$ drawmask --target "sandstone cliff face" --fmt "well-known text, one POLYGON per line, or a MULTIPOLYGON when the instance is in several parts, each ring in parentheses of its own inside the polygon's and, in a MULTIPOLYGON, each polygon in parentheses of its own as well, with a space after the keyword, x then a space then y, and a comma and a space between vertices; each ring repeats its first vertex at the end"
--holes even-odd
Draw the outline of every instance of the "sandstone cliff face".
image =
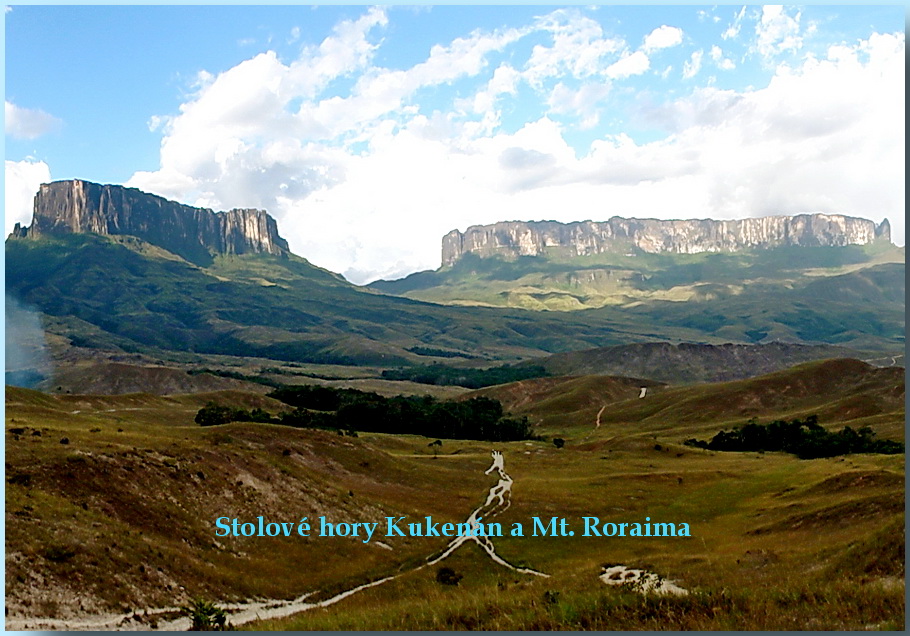
POLYGON ((17 225, 13 237, 35 237, 73 233, 93 233, 105 235, 133 235, 194 262, 210 258, 211 254, 232 254, 255 253, 282 254, 289 252, 287 242, 279 236, 276 221, 263 210, 239 209, 216 213, 211 210, 183 205, 136 189, 113 185, 101 185, 79 180, 42 184, 35 198, 32 225, 26 228, 17 225))
POLYGON ((780 246, 839 246, 870 243, 879 238, 890 242, 890 226, 886 219, 878 226, 869 220, 839 215, 812 214, 807 215, 752 218, 737 220, 670 220, 613 218, 604 222, 585 221, 565 224, 552 221, 530 222, 502 222, 491 225, 469 227, 466 232, 452 231, 442 239, 442 262, 444 266, 452 265, 466 253, 474 253, 483 257, 498 256, 512 258, 524 255, 538 256, 551 251, 570 256, 584 256, 636 248, 649 253, 679 253, 724 252, 750 248, 768 248, 780 246))

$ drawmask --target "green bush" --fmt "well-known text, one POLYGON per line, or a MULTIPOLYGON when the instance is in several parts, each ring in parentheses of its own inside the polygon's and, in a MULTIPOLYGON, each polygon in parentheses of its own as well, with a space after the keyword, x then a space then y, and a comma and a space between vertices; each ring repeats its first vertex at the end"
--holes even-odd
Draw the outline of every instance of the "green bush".
POLYGON ((443 566, 438 569, 436 575, 436 581, 441 584, 454 586, 459 584, 459 582, 463 577, 463 575, 459 574, 449 567, 443 566))
POLYGON ((233 626, 227 623, 225 611, 217 606, 215 603, 206 601, 202 599, 195 599, 191 601, 190 605, 181 607, 183 611, 191 620, 191 626, 189 631, 224 631, 233 629, 233 626))

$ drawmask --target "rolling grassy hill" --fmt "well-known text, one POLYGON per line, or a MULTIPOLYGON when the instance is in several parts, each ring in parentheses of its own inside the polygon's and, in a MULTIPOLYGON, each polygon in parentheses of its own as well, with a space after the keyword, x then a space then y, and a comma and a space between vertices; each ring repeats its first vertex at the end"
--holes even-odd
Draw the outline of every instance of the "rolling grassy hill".
POLYGON ((361 434, 357 437, 264 424, 238 423, 202 428, 193 423, 194 412, 208 401, 275 412, 285 406, 259 394, 242 391, 187 395, 54 396, 23 389, 8 390, 6 416, 7 626, 28 627, 27 617, 64 621, 110 619, 135 627, 165 620, 178 612, 144 611, 175 607, 196 595, 223 603, 255 598, 324 600, 387 576, 397 577, 295 616, 249 624, 255 629, 900 629, 904 622, 903 456, 866 454, 805 461, 784 453, 718 453, 682 446, 683 439, 757 416, 761 420, 816 412, 825 426, 869 424, 883 436, 898 436, 903 427, 903 369, 877 369, 856 360, 829 360, 742 381, 675 387, 618 377, 542 378, 468 393, 498 397, 515 413, 530 414, 545 440, 494 444, 446 439, 436 450, 428 437, 361 434), (549 575, 531 576, 497 564, 474 544, 466 544, 436 566, 425 565, 447 542, 441 537, 381 537, 382 544, 337 537, 218 538, 213 523, 220 516, 298 521, 323 515, 347 521, 378 521, 389 514, 460 522, 487 497, 499 478, 484 474, 493 448, 502 452, 512 484, 510 503, 494 517, 507 528, 537 518, 563 517, 578 531, 586 515, 617 522, 666 521, 690 523, 692 537, 503 536, 492 540, 501 559, 549 575), (643 568, 672 580, 689 592, 686 596, 644 596, 597 579, 607 563, 643 568), (444 565, 463 577, 457 585, 442 585, 436 577, 444 565), (567 439, 561 450, 549 441, 554 434, 567 439), (636 397, 644 384, 652 386, 644 399, 636 397))
POLYGON ((329 364, 396 365, 438 359, 415 353, 428 345, 442 352, 462 353, 466 361, 525 358, 551 349, 562 350, 615 342, 627 337, 610 319, 536 315, 514 310, 459 309, 388 297, 356 287, 296 257, 253 255, 218 257, 205 269, 133 238, 114 238, 82 234, 35 240, 9 240, 6 247, 7 293, 44 314, 47 332, 64 337, 72 346, 124 352, 226 355, 329 364))
MULTIPOLYGON (((60 237, 6 241, 7 294, 40 313, 56 358, 68 350, 138 353, 164 360, 204 362, 204 356, 234 356, 291 362, 389 367, 431 362, 475 367, 530 358, 547 354, 635 342, 671 341, 707 343, 781 341, 832 343, 877 355, 895 355, 903 349, 903 264, 891 263, 872 265, 874 258, 866 254, 863 269, 810 280, 806 269, 794 282, 752 280, 744 289, 677 302, 650 295, 643 301, 576 312, 531 312, 518 309, 446 306, 393 297, 356 287, 298 257, 262 255, 218 256, 204 268, 134 238, 79 234, 60 237)), ((669 277, 681 264, 658 255, 669 277)), ((754 263, 724 274, 735 278, 762 265, 754 263)), ((714 255, 722 259, 714 268, 726 271, 731 255, 714 255)), ((804 256, 813 264, 824 263, 824 258, 804 256)), ((850 252, 857 260, 866 252, 850 252)))
MULTIPOLYGON (((787 368, 802 362, 841 357, 857 357, 857 352, 841 347, 826 345, 802 345, 777 342, 747 345, 739 344, 705 345, 682 343, 678 345, 664 343, 640 343, 555 354, 532 362, 554 375, 632 375, 673 384, 713 382, 748 378, 787 368)), ((887 362, 897 363, 903 357, 894 355, 894 359, 878 359, 879 366, 891 366, 887 362)))
POLYGON ((650 329, 639 331, 640 341, 653 340, 676 329, 693 331, 728 342, 756 343, 773 341, 827 343, 862 350, 879 350, 885 339, 893 341, 893 355, 901 352, 903 335, 904 249, 878 242, 867 246, 827 247, 790 247, 729 253, 671 254, 628 253, 569 258, 521 257, 511 261, 468 254, 453 265, 433 272, 421 272, 397 281, 379 281, 370 286, 385 293, 453 305, 516 307, 538 310, 567 311, 599 317, 620 317, 625 324, 649 325, 650 329))
POLYGON ((613 252, 581 257, 551 253, 545 256, 523 256, 515 259, 483 258, 469 252, 453 264, 435 271, 418 272, 400 280, 373 282, 370 287, 386 293, 435 302, 520 307, 531 309, 574 310, 655 300, 705 300, 742 293, 747 285, 800 287, 815 279, 857 272, 869 267, 890 263, 904 263, 904 249, 880 242, 863 246, 827 247, 780 247, 772 249, 752 249, 729 253, 706 253, 693 254, 647 253, 632 247, 628 253, 613 252))
POLYGON ((653 433, 680 443, 688 437, 716 432, 718 427, 743 424, 752 417, 763 419, 778 417, 791 418, 817 414, 821 424, 828 426, 871 426, 880 436, 903 440, 904 434, 904 368, 878 368, 854 359, 833 359, 807 363, 777 372, 744 380, 687 386, 666 386, 654 381, 598 376, 542 378, 489 388, 464 394, 463 399, 478 395, 499 399, 505 407, 531 418, 545 434, 577 439, 586 436, 599 420, 602 432, 631 437, 647 437, 653 433), (638 397, 641 386, 649 387, 645 398, 638 397))

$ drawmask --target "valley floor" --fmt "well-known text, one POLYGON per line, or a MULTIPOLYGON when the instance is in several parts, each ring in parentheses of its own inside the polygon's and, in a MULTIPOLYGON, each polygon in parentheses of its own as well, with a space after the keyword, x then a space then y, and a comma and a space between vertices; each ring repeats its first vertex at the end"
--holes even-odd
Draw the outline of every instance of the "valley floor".
MULTIPOLYGON (((670 389, 656 389, 640 399, 637 387, 625 387, 608 397, 603 379, 562 385, 565 404, 549 393, 507 388, 548 439, 497 444, 452 440, 430 448, 430 438, 362 433, 358 436, 245 422, 205 428, 192 424, 194 413, 211 398, 243 408, 279 408, 269 397, 240 391, 178 396, 55 396, 19 389, 7 389, 6 581, 7 629, 186 629, 176 609, 197 597, 238 609, 228 620, 252 629, 311 630, 414 629, 437 630, 636 629, 902 629, 904 625, 904 456, 856 455, 804 461, 783 453, 718 453, 682 445, 692 435, 706 436, 738 418, 734 412, 699 418, 686 414, 670 389), (375 537, 368 543, 349 537, 217 537, 214 520, 223 516, 253 521, 261 514, 270 521, 297 523, 302 518, 375 523, 388 517, 458 523, 472 516, 501 522, 506 536, 455 544, 449 537, 375 537), (616 523, 688 523, 691 537, 581 536, 585 517, 616 523), (643 593, 645 585, 610 585, 600 577, 623 571, 649 572, 688 593, 643 593), (532 536, 533 518, 564 519, 573 536, 532 536), (523 525, 524 536, 508 536, 515 522, 523 525), (552 444, 553 435, 566 440, 563 449, 552 444)), ((903 407, 883 408, 883 387, 867 390, 866 411, 851 411, 890 435, 903 425, 903 407)), ((773 407, 787 415, 820 406, 803 398, 773 407)), ((732 401, 733 382, 725 399, 701 387, 692 398, 732 401)), ((548 379, 546 392, 559 386, 548 379)))

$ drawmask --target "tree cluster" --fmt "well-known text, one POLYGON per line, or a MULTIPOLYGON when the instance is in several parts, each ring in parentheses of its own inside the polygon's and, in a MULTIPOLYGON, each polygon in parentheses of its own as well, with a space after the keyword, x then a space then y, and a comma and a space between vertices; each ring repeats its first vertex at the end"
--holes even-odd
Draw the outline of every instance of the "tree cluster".
POLYGON ((339 389, 317 386, 285 386, 270 393, 269 396, 284 402, 295 409, 273 417, 260 409, 249 411, 209 403, 197 413, 196 422, 204 426, 221 424, 233 421, 249 421, 266 422, 297 427, 376 432, 395 434, 412 434, 445 439, 470 439, 492 441, 510 441, 534 438, 530 424, 526 417, 517 418, 506 415, 499 400, 482 397, 461 401, 439 400, 430 396, 399 396, 390 398, 353 389, 339 389))
POLYGON ((256 408, 249 410, 219 405, 214 402, 210 402, 196 413, 195 422, 202 426, 208 426, 224 424, 235 421, 263 422, 266 423, 274 422, 272 416, 267 412, 260 408, 256 408))
POLYGON ((548 372, 542 366, 517 366, 505 365, 483 369, 472 369, 456 368, 441 364, 432 364, 400 368, 382 371, 382 378, 399 381, 403 380, 432 385, 452 385, 475 389, 528 379, 549 376, 548 372))
POLYGON ((789 421, 777 420, 764 425, 758 423, 753 419, 743 426, 735 428, 731 431, 719 431, 709 442, 693 438, 685 441, 685 445, 719 451, 749 451, 753 452, 780 451, 791 453, 802 459, 824 458, 854 453, 898 454, 904 452, 904 444, 893 440, 875 438, 875 433, 868 425, 856 430, 848 425, 838 432, 828 431, 817 423, 817 416, 811 415, 802 420, 796 419, 789 421))

